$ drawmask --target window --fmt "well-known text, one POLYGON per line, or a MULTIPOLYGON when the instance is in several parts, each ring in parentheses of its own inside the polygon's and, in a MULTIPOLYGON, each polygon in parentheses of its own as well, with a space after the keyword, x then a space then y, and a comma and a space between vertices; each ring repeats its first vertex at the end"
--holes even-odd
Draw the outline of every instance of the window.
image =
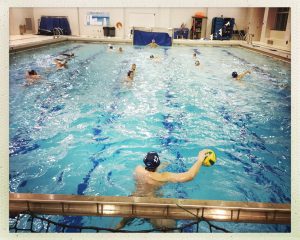
POLYGON ((286 29, 287 22, 289 13, 289 8, 279 8, 277 9, 276 20, 275 29, 273 30, 281 31, 285 31, 286 29))

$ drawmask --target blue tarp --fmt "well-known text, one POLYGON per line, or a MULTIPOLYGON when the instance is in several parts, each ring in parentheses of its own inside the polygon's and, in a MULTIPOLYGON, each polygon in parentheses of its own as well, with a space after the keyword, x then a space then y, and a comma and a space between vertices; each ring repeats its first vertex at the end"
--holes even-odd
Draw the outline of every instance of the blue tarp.
POLYGON ((65 17, 50 17, 42 16, 41 19, 39 29, 39 34, 46 35, 52 35, 53 33, 53 29, 56 28, 61 28, 63 31, 64 35, 71 35, 71 31, 69 23, 67 18, 65 17))
POLYGON ((138 30, 134 30, 134 34, 133 43, 135 45, 147 45, 152 42, 152 39, 154 39, 156 43, 160 46, 170 46, 172 45, 172 41, 171 38, 168 33, 154 32, 146 32, 138 30))

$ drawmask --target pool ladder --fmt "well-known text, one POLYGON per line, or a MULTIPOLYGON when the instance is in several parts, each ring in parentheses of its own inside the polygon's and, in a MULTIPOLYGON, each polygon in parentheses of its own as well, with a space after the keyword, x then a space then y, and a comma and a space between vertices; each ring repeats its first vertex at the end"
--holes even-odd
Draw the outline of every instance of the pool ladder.
POLYGON ((53 38, 59 38, 61 34, 62 36, 63 34, 63 30, 61 28, 57 27, 58 28, 53 28, 53 38))
POLYGON ((252 42, 253 34, 247 33, 245 36, 244 40, 248 41, 247 42, 247 44, 251 44, 252 46, 252 42))

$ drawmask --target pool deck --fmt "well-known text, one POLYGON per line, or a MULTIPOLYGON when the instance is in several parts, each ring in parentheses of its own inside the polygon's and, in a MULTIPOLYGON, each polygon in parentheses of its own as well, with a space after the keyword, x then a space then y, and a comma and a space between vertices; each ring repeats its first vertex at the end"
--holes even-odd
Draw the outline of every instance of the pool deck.
MULTIPOLYGON (((125 39, 114 37, 113 38, 107 37, 103 38, 87 36, 62 36, 58 38, 54 38, 53 36, 45 36, 39 35, 28 34, 24 35, 11 35, 9 39, 9 48, 11 52, 18 51, 35 47, 69 40, 70 41, 97 42, 106 43, 125 44, 132 44, 132 39, 125 39)), ((241 40, 228 40, 224 41, 216 40, 201 40, 179 39, 173 39, 173 45, 204 46, 240 46, 248 49, 254 51, 289 62, 291 61, 291 51, 287 50, 282 47, 273 45, 269 45, 265 43, 255 41, 251 44, 241 40)))

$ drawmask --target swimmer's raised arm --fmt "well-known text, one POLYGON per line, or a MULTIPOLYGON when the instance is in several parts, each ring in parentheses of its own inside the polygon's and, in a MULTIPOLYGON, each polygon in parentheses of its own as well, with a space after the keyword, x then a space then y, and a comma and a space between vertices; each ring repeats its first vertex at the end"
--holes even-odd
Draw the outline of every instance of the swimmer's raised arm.
POLYGON ((155 172, 151 173, 150 177, 154 180, 162 182, 182 182, 191 181, 198 173, 202 164, 202 163, 206 156, 207 151, 210 151, 206 149, 203 150, 198 153, 198 159, 194 164, 188 171, 181 173, 177 173, 167 172, 159 173, 155 172))
POLYGON ((163 163, 159 165, 159 168, 158 166, 156 171, 160 171, 165 168, 171 163, 169 162, 163 162, 163 163))
POLYGON ((238 74, 237 79, 237 80, 241 80, 247 73, 251 74, 251 71, 248 70, 240 74, 238 74))

